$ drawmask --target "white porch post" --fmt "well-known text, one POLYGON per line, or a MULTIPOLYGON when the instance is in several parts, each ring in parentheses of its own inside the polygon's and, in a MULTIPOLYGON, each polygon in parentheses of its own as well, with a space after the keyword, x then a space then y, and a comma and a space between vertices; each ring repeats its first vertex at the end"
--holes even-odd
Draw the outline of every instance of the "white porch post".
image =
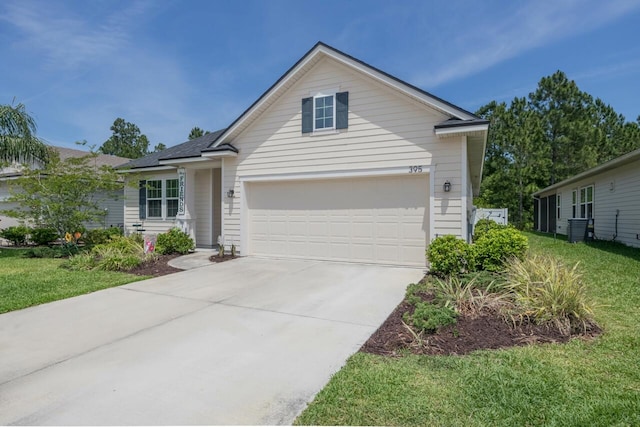
POLYGON ((178 170, 179 199, 178 204, 178 213, 176 217, 176 221, 179 228, 190 236, 195 241, 196 232, 195 193, 195 169, 187 169, 180 167, 178 170))

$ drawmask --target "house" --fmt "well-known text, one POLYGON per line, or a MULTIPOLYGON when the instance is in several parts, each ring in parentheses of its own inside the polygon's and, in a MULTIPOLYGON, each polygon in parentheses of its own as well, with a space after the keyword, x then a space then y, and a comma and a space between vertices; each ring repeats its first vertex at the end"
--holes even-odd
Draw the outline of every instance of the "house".
POLYGON ((534 227, 537 231, 568 235, 569 218, 593 218, 594 238, 605 240, 614 240, 630 246, 640 247, 640 215, 638 211, 640 207, 640 150, 636 150, 550 186, 535 193, 534 216, 534 227))
POLYGON ((191 234, 199 247, 215 247, 219 236, 227 248, 233 244, 241 255, 259 255, 415 266, 425 266, 425 247, 435 236, 452 234, 469 240, 473 195, 478 195, 489 123, 471 113, 323 43, 319 42, 296 63, 227 128, 130 162, 123 173, 138 182, 138 189, 127 186, 125 201, 125 227, 132 232, 141 223, 146 233, 160 233, 176 225, 191 234))
MULTIPOLYGON (((117 226, 121 226, 123 222, 124 202, 121 194, 110 198, 105 198, 100 202, 105 211, 105 216, 102 224, 87 224, 88 228, 117 226)), ((10 203, 6 201, 10 194, 11 181, 15 180, 22 176, 20 165, 13 165, 0 169, 0 210, 9 209, 13 207, 10 203)), ((115 167, 131 160, 130 159, 111 155, 100 154, 91 160, 97 168, 105 165, 115 167)), ((59 156, 61 161, 69 158, 79 158, 90 155, 90 152, 62 147, 51 147, 59 156)), ((20 225, 17 219, 0 214, 0 229, 6 228, 11 226, 20 225)))

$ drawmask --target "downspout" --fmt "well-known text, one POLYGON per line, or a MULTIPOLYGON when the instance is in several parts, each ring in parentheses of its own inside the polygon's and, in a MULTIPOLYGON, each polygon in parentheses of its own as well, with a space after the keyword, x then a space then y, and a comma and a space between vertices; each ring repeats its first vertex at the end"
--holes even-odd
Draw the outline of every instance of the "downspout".
POLYGON ((618 208, 616 211, 615 220, 615 230, 612 241, 615 241, 617 237, 618 233, 618 218, 620 212, 618 208))

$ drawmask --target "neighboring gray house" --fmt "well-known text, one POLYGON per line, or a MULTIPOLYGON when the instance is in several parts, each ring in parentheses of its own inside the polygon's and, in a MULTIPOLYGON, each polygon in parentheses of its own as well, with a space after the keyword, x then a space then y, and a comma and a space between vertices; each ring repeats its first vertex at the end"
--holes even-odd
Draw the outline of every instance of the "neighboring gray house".
POLYGON ((629 153, 534 193, 534 228, 539 231, 566 235, 568 231, 568 219, 573 218, 592 218, 594 222, 594 234, 597 239, 618 241, 630 246, 640 247, 640 149, 629 153))
MULTIPOLYGON (((122 226, 124 219, 124 201, 121 194, 116 200, 107 197, 101 204, 105 210, 105 214, 104 221, 99 224, 88 224, 88 228, 116 226, 122 226)), ((13 207, 6 201, 9 195, 11 181, 15 180, 21 176, 21 166, 15 165, 0 169, 0 210, 7 209, 13 207)), ((91 162, 95 162, 96 167, 100 167, 105 165, 115 167, 130 161, 130 159, 111 155, 100 154, 91 162)), ((69 158, 79 158, 91 154, 85 151, 61 147, 51 147, 57 152, 61 160, 69 158)), ((0 213, 0 229, 20 224, 17 219, 5 216, 0 213)))
POLYGON ((472 198, 479 190, 489 123, 469 112, 394 77, 323 43, 318 43, 308 52, 227 128, 130 162, 123 173, 138 184, 138 189, 126 186, 125 225, 128 231, 135 230, 134 224, 142 224, 147 233, 161 233, 176 225, 192 235, 200 247, 215 246, 220 235, 226 246, 235 245, 240 254, 418 266, 426 266, 425 248, 438 235, 452 234, 468 240, 472 218, 472 198))

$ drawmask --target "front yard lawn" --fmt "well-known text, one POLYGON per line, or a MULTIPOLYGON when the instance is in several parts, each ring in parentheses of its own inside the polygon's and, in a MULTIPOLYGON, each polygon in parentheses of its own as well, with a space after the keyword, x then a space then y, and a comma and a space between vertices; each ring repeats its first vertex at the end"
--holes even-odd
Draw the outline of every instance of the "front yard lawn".
POLYGON ((344 368, 338 372, 297 420, 295 424, 342 425, 401 425, 405 426, 446 425, 474 426, 499 425, 640 425, 640 250, 605 242, 569 244, 565 240, 527 232, 532 252, 554 255, 571 265, 578 261, 591 297, 596 302, 595 319, 603 329, 602 335, 592 340, 573 339, 568 344, 543 344, 499 350, 478 351, 465 356, 419 356, 408 353, 399 359, 359 353, 351 357, 344 368))
POLYGON ((139 276, 119 272, 99 271, 72 271, 58 267, 64 261, 60 259, 28 258, 22 258, 23 253, 27 250, 15 249, 0 249, 0 313, 16 310, 48 302, 54 301, 140 280, 146 278, 139 276))

